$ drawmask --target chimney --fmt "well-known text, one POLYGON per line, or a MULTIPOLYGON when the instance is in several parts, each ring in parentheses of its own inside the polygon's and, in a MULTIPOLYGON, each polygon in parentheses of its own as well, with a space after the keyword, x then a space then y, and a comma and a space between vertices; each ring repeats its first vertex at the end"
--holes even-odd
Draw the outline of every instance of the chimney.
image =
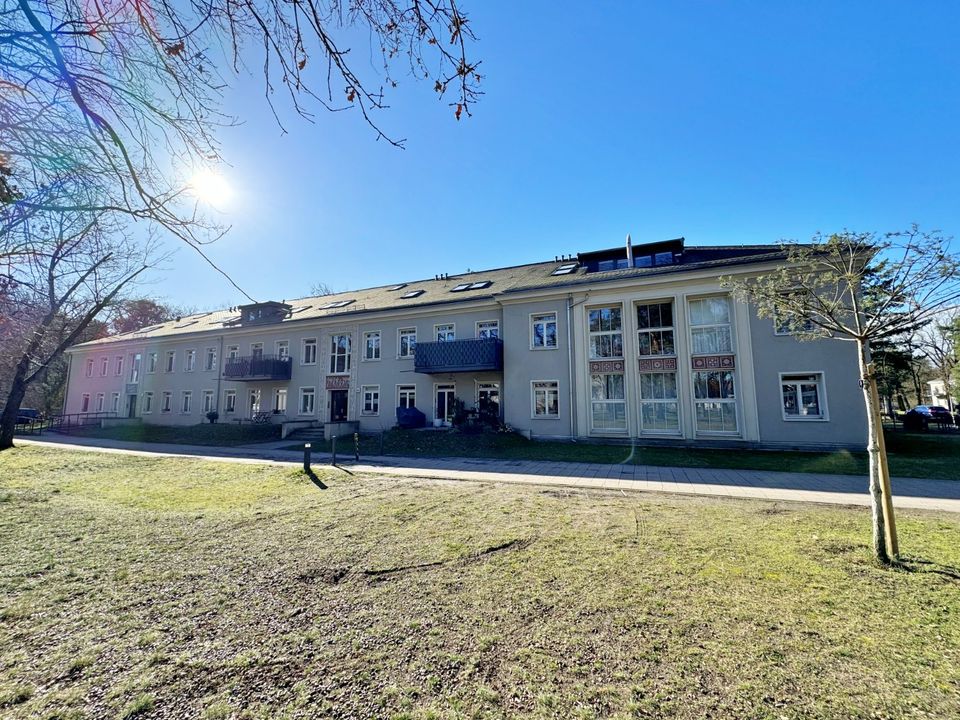
POLYGON ((632 243, 630 234, 627 234, 626 239, 626 255, 628 267, 632 268, 634 263, 632 243))

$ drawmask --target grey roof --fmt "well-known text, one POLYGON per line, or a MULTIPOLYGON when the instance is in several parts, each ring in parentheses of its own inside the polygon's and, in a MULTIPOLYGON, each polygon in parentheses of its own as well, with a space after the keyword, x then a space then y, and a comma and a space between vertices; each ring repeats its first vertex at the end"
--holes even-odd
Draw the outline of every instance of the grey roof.
MULTIPOLYGON (((670 265, 591 272, 582 267, 568 275, 551 275, 553 271, 566 262, 575 262, 575 258, 515 266, 399 283, 326 295, 284 300, 293 309, 283 323, 322 318, 344 318, 356 314, 458 303, 531 290, 545 290, 594 284, 633 278, 640 278, 783 259, 785 254, 779 245, 745 245, 741 246, 689 246, 685 248, 680 262, 670 265), (466 283, 481 283, 489 280, 490 286, 481 289, 450 292, 454 287, 466 283), (345 307, 321 309, 324 305, 345 300, 354 301, 345 307), (416 290, 424 291, 416 297, 403 300, 401 296, 416 290)), ((177 320, 122 334, 87 342, 74 347, 85 347, 120 341, 160 338, 199 332, 221 332, 225 329, 241 327, 236 308, 185 316, 177 320)))

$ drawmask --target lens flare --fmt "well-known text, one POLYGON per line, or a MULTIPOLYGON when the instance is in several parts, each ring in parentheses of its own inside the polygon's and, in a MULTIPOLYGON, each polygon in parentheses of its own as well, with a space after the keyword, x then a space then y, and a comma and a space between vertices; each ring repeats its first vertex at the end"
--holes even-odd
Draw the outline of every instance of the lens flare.
POLYGON ((222 209, 230 200, 233 194, 230 185, 222 175, 210 169, 202 169, 195 172, 189 183, 190 191, 197 199, 218 209, 222 209))

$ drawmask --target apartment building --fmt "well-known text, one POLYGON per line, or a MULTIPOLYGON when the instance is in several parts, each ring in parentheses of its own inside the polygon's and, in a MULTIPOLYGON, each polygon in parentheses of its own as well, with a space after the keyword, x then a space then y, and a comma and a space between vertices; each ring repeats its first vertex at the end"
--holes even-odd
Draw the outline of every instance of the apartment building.
POLYGON ((538 263, 434 278, 292 301, 262 302, 188 317, 72 347, 65 413, 111 412, 148 423, 193 424, 204 422, 207 410, 218 410, 221 422, 247 418, 298 424, 356 423, 363 432, 387 429, 396 425, 396 408, 417 407, 432 424, 450 424, 455 398, 471 406, 492 402, 508 426, 536 438, 635 438, 692 443, 813 447, 862 444, 865 421, 853 344, 830 340, 799 342, 785 326, 758 317, 754 308, 734 301, 720 285, 720 276, 761 273, 785 261, 778 246, 690 247, 681 239, 589 252, 538 263))

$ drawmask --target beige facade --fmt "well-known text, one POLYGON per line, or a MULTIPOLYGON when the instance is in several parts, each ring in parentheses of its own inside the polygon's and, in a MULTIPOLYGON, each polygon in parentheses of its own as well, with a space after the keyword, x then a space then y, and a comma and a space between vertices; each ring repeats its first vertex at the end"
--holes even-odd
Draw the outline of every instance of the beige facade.
POLYGON ((221 423, 256 416, 274 422, 356 422, 364 432, 394 427, 397 406, 415 405, 432 425, 449 423, 453 397, 473 408, 482 399, 498 403, 504 423, 533 437, 642 439, 678 443, 753 444, 803 447, 862 444, 864 423, 853 344, 830 340, 801 343, 726 294, 718 277, 723 273, 755 272, 778 261, 775 249, 745 251, 745 260, 727 247, 717 251, 687 249, 670 267, 594 269, 589 260, 545 263, 295 301, 286 305, 244 306, 245 319, 234 310, 195 316, 144 331, 73 347, 65 413, 106 412, 151 423, 191 425, 203 422, 207 408, 218 410, 221 423), (444 360, 425 366, 427 350, 436 343, 444 360), (502 361, 475 360, 493 347, 502 348, 502 361), (242 375, 253 358, 271 370, 242 375), (569 263, 578 266, 568 274, 554 274, 569 263))

